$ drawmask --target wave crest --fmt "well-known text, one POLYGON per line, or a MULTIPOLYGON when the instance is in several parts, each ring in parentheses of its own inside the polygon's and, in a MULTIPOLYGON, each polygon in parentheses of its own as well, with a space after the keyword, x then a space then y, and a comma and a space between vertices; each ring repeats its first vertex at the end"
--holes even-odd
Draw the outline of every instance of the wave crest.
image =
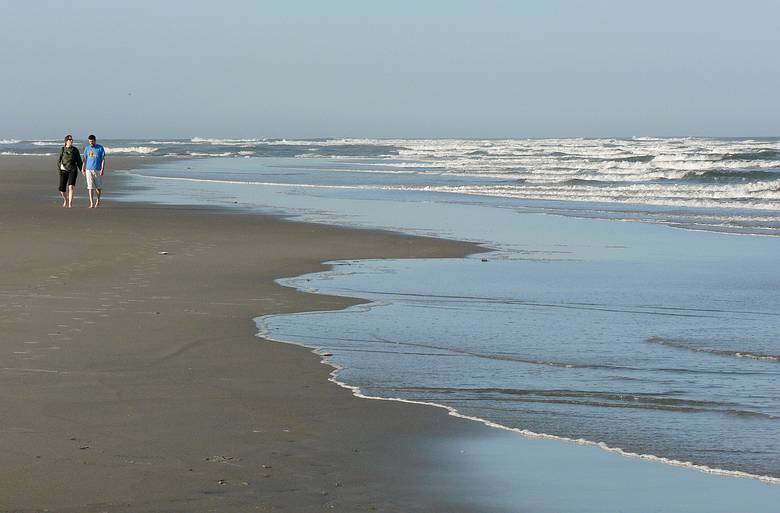
POLYGON ((712 354, 718 356, 740 358, 747 358, 764 361, 776 362, 780 361, 780 355, 768 353, 745 350, 739 350, 721 349, 716 347, 712 347, 705 342, 681 338, 667 338, 655 336, 646 339, 646 342, 693 352, 712 354))
POLYGON ((143 155, 152 153, 160 149, 156 147, 144 146, 132 146, 130 147, 106 147, 106 154, 119 153, 132 153, 139 154, 143 155))

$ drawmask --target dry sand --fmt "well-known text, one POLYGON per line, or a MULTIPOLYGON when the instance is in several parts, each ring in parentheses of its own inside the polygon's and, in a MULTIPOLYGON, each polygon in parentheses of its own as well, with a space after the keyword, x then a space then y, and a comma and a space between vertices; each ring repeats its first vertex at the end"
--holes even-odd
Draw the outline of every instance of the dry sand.
POLYGON ((61 209, 53 159, 1 157, 0 170, 4 185, 0 198, 0 511, 112 512, 387 511, 475 511, 465 498, 459 470, 442 468, 425 448, 429 441, 488 429, 429 407, 354 398, 349 391, 327 381, 330 369, 306 349, 257 339, 253 317, 270 313, 347 307, 348 299, 304 294, 275 285, 273 279, 320 270, 326 260, 384 257, 458 256, 475 251, 474 245, 381 232, 349 230, 200 208, 166 207, 112 202, 111 194, 125 186, 111 170, 139 163, 132 158, 110 158, 103 209, 88 210, 83 176, 77 184, 76 209, 61 209))

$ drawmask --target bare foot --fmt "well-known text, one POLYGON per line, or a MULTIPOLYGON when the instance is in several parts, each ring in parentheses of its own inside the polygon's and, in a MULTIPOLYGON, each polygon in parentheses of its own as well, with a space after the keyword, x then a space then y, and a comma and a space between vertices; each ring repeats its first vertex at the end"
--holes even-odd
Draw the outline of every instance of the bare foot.
POLYGON ((62 208, 66 208, 67 206, 67 201, 64 200, 62 206, 62 208))
POLYGON ((94 208, 93 204, 90 203, 88 207, 89 208, 94 208))
POLYGON ((98 202, 95 204, 95 208, 99 208, 100 206, 100 202, 98 202))

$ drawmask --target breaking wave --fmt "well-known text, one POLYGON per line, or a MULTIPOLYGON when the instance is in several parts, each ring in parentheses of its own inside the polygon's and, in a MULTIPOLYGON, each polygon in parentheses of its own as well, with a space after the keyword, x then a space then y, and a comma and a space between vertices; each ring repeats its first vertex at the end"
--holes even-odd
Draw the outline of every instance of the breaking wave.
POLYGON ((149 154, 156 152, 159 148, 155 147, 145 146, 133 146, 129 147, 106 147, 106 154, 119 153, 123 153, 144 155, 149 154))
POLYGON ((776 354, 746 350, 742 350, 720 349, 709 344, 705 341, 677 338, 654 337, 646 338, 646 342, 653 344, 657 344, 677 349, 726 357, 741 358, 747 358, 764 361, 780 362, 780 355, 776 354))

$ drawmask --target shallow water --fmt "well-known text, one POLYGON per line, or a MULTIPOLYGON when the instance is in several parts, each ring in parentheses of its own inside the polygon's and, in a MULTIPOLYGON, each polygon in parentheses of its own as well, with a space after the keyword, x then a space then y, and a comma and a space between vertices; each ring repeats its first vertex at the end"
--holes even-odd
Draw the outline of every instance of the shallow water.
MULTIPOLYGON (((780 500, 780 487, 746 479, 709 475, 650 461, 619 457, 594 447, 566 444, 554 440, 530 439, 510 433, 492 433, 476 436, 429 440, 420 450, 440 466, 459 471, 460 496, 451 497, 453 504, 471 504, 474 511, 553 513, 613 513, 733 513, 737 512, 774 513, 780 500)), ((427 491, 437 486, 437 473, 432 473, 423 485, 427 491)))
POLYGON ((505 426, 574 439, 582 438, 639 454, 649 454, 719 468, 780 477, 777 434, 780 416, 779 363, 775 332, 780 316, 780 303, 765 270, 732 268, 724 263, 703 268, 696 264, 659 264, 613 261, 463 260, 376 261, 338 264, 332 272, 282 281, 285 285, 321 293, 364 298, 374 302, 369 308, 357 307, 341 313, 314 313, 266 318, 263 325, 273 339, 295 341, 333 353, 332 362, 340 367, 339 380, 358 387, 367 395, 433 402, 449 406, 463 414, 486 419, 505 426))

